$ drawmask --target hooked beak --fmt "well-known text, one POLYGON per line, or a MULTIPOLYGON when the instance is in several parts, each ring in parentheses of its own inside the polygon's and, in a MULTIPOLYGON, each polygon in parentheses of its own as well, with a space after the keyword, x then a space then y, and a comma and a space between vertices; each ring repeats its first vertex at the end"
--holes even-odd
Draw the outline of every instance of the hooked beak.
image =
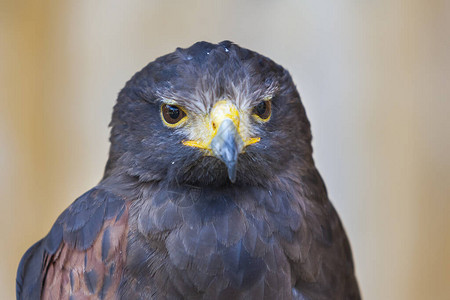
POLYGON ((200 139, 183 141, 184 145, 198 148, 206 150, 211 154, 222 161, 227 168, 228 176, 231 182, 236 182, 237 164, 238 156, 243 150, 248 145, 259 142, 260 137, 252 137, 244 140, 240 133, 240 126, 245 126, 240 124, 240 118, 239 111, 233 103, 227 100, 222 100, 215 104, 209 116, 202 125, 202 133, 204 128, 208 128, 209 135, 200 139))
POLYGON ((236 179, 236 171, 238 156, 244 147, 244 143, 242 139, 238 133, 237 129, 232 120, 227 118, 228 119, 224 119, 220 125, 216 135, 212 140, 210 146, 213 155, 222 161, 226 165, 230 181, 234 183, 236 179))

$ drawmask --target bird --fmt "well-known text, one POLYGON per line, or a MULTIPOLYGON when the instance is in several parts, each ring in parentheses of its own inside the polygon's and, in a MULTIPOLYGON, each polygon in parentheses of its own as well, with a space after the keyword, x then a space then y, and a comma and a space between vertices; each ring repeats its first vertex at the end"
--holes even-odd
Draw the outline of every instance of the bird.
POLYGON ((228 41, 217 43, 199 42, 156 59, 134 75, 119 93, 112 114, 109 155, 102 179, 96 186, 75 200, 57 219, 47 235, 28 249, 19 263, 16 280, 16 299, 361 299, 350 244, 340 219, 328 197, 326 187, 314 163, 310 125, 298 91, 288 71, 267 57, 228 41))

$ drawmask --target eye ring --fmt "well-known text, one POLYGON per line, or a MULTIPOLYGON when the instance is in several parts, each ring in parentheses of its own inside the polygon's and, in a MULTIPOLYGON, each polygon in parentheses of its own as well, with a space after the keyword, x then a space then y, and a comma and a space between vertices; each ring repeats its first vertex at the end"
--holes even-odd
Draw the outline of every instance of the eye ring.
POLYGON ((259 121, 266 122, 270 119, 271 115, 271 101, 269 100, 264 100, 259 103, 253 108, 253 116, 259 121))
POLYGON ((181 125, 185 120, 187 115, 183 109, 176 105, 165 104, 161 104, 161 116, 163 121, 166 126, 171 127, 176 127, 181 125))

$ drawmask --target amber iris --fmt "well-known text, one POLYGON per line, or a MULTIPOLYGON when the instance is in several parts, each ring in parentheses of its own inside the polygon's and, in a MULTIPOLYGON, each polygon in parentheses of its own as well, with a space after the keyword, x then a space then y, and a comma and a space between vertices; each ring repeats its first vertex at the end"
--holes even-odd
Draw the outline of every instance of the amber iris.
POLYGON ((186 115, 186 114, 182 109, 177 106, 173 105, 164 104, 161 108, 163 117, 165 122, 172 125, 177 123, 183 119, 186 115))

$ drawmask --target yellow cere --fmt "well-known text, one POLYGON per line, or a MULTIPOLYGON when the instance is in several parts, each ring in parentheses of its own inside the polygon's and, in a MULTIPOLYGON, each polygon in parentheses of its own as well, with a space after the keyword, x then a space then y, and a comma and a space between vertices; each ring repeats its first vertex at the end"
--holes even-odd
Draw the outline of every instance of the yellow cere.
POLYGON ((186 140, 182 142, 185 146, 194 147, 210 151, 210 143, 215 136, 220 125, 225 119, 231 119, 237 130, 244 142, 244 147, 261 141, 259 137, 246 138, 248 128, 241 128, 241 126, 245 126, 247 124, 241 124, 241 118, 240 113, 236 106, 230 100, 222 100, 217 102, 211 110, 210 114, 202 117, 195 121, 187 128, 191 134, 191 140, 186 140))
POLYGON ((214 136, 218 128, 224 119, 231 119, 239 133, 239 112, 234 104, 230 101, 222 100, 217 102, 214 106, 211 111, 210 116, 214 130, 214 136))

